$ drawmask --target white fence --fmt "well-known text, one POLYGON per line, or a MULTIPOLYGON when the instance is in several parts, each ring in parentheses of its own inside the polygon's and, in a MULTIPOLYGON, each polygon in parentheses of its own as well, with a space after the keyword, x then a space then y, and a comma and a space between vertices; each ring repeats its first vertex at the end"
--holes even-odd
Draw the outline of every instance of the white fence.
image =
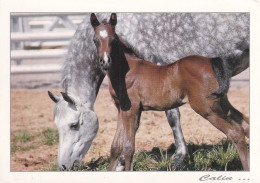
POLYGON ((65 58, 67 51, 68 44, 76 29, 78 24, 84 19, 87 13, 11 13, 11 64, 11 74, 31 73, 35 73, 60 72, 60 65, 54 62, 53 64, 37 64, 37 59, 58 59, 65 58), (23 60, 33 60, 33 64, 23 64, 23 60))

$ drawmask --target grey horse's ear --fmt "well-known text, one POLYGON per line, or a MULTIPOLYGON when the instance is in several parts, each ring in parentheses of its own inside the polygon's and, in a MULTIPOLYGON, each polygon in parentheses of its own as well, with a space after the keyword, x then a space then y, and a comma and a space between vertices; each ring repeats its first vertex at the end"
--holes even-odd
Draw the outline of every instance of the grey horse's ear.
POLYGON ((63 99, 69 103, 73 105, 75 105, 75 102, 71 97, 67 96, 69 95, 63 92, 61 92, 63 99))
POLYGON ((57 95, 52 93, 49 91, 48 90, 48 94, 51 99, 56 103, 61 99, 61 97, 57 95))
POLYGON ((96 27, 99 25, 100 25, 100 24, 95 14, 93 13, 91 13, 90 21, 92 26, 95 28, 96 27))
POLYGON ((117 17, 116 13, 112 13, 110 17, 109 24, 113 26, 115 26, 117 23, 117 17))

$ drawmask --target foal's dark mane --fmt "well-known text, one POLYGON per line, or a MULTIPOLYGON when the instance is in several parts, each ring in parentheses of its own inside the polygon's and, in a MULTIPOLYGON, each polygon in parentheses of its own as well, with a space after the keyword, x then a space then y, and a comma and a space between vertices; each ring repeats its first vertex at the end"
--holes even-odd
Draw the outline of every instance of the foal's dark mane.
POLYGON ((131 106, 131 102, 128 96, 126 87, 125 78, 126 75, 130 68, 126 59, 125 53, 133 53, 133 51, 125 44, 118 38, 113 45, 114 47, 111 48, 111 58, 113 61, 111 65, 111 67, 108 72, 108 74, 110 78, 111 84, 119 100, 120 106, 121 109, 125 111, 129 110, 131 106))

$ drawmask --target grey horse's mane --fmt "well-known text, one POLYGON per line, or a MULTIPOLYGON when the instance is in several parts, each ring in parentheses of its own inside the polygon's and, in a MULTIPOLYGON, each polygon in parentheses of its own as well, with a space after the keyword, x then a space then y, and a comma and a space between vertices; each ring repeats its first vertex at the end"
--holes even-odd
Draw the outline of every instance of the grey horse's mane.
POLYGON ((65 61, 63 65, 61 83, 66 92, 70 86, 76 82, 81 82, 78 84, 83 86, 89 82, 89 81, 99 79, 97 78, 92 78, 98 75, 104 75, 100 69, 95 61, 96 59, 96 48, 93 42, 93 37, 94 32, 89 20, 89 16, 88 15, 78 27, 72 39, 71 40, 67 55, 65 61), (77 80, 78 77, 81 80, 77 80), (93 72, 93 74, 90 73, 93 72))
MULTIPOLYGON (((122 39, 126 41, 129 45, 139 57, 157 63, 163 64, 173 62, 187 55, 201 55, 209 57, 222 57, 236 53, 238 43, 243 43, 243 47, 249 47, 249 13, 117 13, 118 21, 116 28, 116 32, 122 39)), ((96 48, 93 42, 93 29, 90 23, 90 13, 78 27, 71 41, 62 73, 62 84, 67 91, 71 84, 76 82, 79 77, 81 78, 80 83, 82 85, 86 84, 91 80, 98 80, 94 77, 105 76, 99 68, 96 62, 96 48)), ((110 17, 110 13, 98 13, 97 16, 100 22, 110 17)))

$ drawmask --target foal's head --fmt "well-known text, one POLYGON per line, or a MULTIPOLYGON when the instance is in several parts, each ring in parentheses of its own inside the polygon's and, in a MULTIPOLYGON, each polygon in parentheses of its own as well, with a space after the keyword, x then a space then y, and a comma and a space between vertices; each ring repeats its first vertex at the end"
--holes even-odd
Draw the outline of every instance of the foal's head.
POLYGON ((115 43, 118 43, 119 39, 115 32, 115 26, 117 22, 117 18, 115 13, 111 14, 109 22, 104 22, 104 21, 100 23, 94 13, 92 13, 90 18, 91 24, 94 29, 94 36, 93 40, 97 48, 98 58, 101 68, 105 70, 106 71, 110 68, 111 64, 112 47, 116 45, 115 43))

